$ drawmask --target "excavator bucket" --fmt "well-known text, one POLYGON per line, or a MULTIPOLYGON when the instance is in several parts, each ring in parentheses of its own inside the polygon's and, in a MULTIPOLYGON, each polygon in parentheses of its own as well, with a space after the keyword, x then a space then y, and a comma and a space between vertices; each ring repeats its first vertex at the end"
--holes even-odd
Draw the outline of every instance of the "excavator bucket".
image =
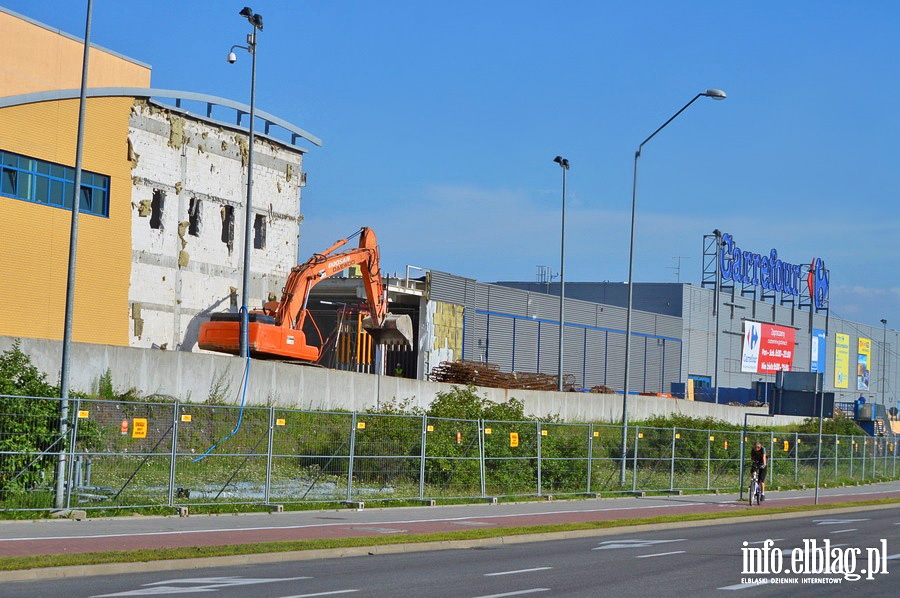
POLYGON ((373 337, 375 344, 380 345, 411 347, 413 339, 412 322, 408 315, 397 315, 387 314, 384 319, 383 324, 379 327, 375 326, 371 317, 368 317, 363 320, 363 327, 369 335, 373 337))

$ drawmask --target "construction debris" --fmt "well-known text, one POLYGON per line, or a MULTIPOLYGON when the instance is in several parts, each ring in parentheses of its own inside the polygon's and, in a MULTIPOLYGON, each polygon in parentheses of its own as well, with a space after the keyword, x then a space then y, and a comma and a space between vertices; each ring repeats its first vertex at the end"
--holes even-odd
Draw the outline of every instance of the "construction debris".
POLYGON ((500 371, 499 366, 495 364, 461 360, 456 362, 443 362, 432 370, 430 376, 431 381, 468 385, 472 384, 478 386, 509 389, 540 390, 554 391, 558 389, 558 377, 554 375, 536 373, 518 372, 507 373, 500 371))

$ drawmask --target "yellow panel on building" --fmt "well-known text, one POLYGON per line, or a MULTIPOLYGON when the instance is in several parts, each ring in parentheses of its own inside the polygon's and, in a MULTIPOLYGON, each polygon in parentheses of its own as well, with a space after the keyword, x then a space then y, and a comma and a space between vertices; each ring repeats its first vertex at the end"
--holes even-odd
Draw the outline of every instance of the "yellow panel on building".
MULTIPOLYGON (((35 22, 29 21, 0 10, 0 54, 3 62, 0 71, 0 92, 4 97, 60 89, 76 89, 80 87, 83 56, 83 43, 79 40, 35 22)), ((151 71, 149 67, 127 58, 92 46, 89 64, 88 87, 149 87, 151 71)))
MULTIPOLYGON (((92 98, 87 103, 82 169, 110 177, 109 218, 82 213, 79 219, 75 298, 73 313, 73 341, 128 346, 128 294, 131 266, 131 167, 127 154, 128 122, 133 100, 129 98, 92 98)), ((2 336, 61 339, 63 333, 71 210, 0 196, 0 237, 4 240, 0 257, 0 332, 2 336)), ((74 167, 78 111, 77 99, 31 104, 0 109, 0 150, 71 167, 74 167)))

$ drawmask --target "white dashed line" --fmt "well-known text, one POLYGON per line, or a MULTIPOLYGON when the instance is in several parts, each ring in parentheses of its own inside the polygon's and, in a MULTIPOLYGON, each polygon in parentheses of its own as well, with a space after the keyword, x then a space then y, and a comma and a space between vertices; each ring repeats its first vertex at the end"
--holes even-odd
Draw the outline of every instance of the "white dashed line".
POLYGON ((850 528, 852 529, 836 530, 830 533, 835 534, 836 534, 859 531, 855 528, 850 528))
POLYGON ((354 589, 347 589, 345 590, 340 590, 324 592, 298 595, 287 596, 282 598, 310 598, 322 596, 329 596, 334 595, 352 593, 360 590, 354 589))
POLYGON ((636 558, 649 558, 661 556, 665 556, 685 553, 687 551, 671 551, 673 552, 657 553, 656 554, 640 555, 636 556, 636 558))
POLYGON ((512 575, 521 573, 525 573, 539 571, 552 569, 552 567, 547 566, 545 567, 541 567, 518 570, 491 573, 483 574, 486 576, 495 576, 512 575))
POLYGON ((509 596, 515 596, 534 593, 550 591, 550 588, 534 588, 530 589, 512 592, 497 594, 479 596, 474 598, 501 598, 509 596))
POLYGON ((762 581, 758 583, 750 583, 738 584, 717 588, 720 590, 740 590, 752 587, 756 587, 756 586, 768 584, 768 581, 762 581))

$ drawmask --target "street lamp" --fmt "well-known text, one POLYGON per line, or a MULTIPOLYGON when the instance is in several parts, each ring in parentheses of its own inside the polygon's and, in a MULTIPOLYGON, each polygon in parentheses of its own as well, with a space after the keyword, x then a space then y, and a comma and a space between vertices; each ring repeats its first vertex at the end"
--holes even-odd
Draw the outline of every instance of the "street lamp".
POLYGON ((641 156, 643 146, 647 143, 700 97, 707 97, 717 100, 722 100, 726 98, 725 92, 717 89, 709 89, 696 95, 641 143, 635 153, 634 164, 632 205, 629 252, 626 328, 623 397, 622 437, 621 484, 624 485, 626 473, 627 427, 628 422, 627 411, 627 406, 629 390, 629 374, 633 301, 633 267, 635 222, 638 161, 641 156))
POLYGON ((559 346, 558 369, 558 390, 563 392, 564 345, 564 323, 565 279, 564 274, 565 252, 565 210, 566 188, 566 175, 570 165, 568 159, 564 158, 560 156, 556 156, 553 160, 555 163, 559 164, 562 170, 562 206, 561 239, 560 292, 559 323, 559 346))
POLYGON ((881 378, 882 382, 882 405, 886 405, 885 401, 886 383, 886 331, 887 319, 882 319, 880 320, 883 325, 882 359, 882 374, 881 378))
POLYGON ((247 182, 245 216, 245 229, 244 250, 242 270, 242 304, 240 310, 240 356, 246 359, 249 355, 248 330, 249 326, 248 298, 249 294, 251 230, 252 224, 252 190, 254 147, 255 91, 256 79, 256 39, 257 31, 263 31, 263 22, 262 15, 253 12, 251 8, 245 7, 238 13, 247 19, 252 27, 251 33, 247 35, 247 46, 233 45, 227 57, 229 64, 234 64, 237 59, 234 49, 239 48, 248 51, 251 55, 251 75, 249 129, 249 146, 247 168, 247 182))

